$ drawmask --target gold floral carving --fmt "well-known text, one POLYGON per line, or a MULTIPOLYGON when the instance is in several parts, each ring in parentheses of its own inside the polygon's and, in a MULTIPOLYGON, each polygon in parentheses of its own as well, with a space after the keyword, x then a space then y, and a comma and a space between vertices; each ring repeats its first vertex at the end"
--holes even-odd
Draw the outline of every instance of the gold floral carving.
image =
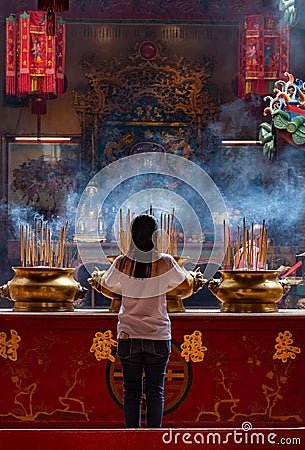
MULTIPOLYGON (((302 411, 297 411, 291 414, 287 413, 281 414, 275 413, 281 409, 280 405, 288 401, 285 397, 285 388, 289 382, 293 382, 292 378, 289 373, 297 354, 301 352, 300 348, 293 346, 292 334, 288 330, 278 333, 275 346, 276 352, 273 354, 271 367, 266 372, 265 376, 266 380, 261 385, 261 400, 248 404, 246 411, 239 407, 241 402, 240 393, 235 391, 237 379, 237 374, 233 372, 227 372, 225 356, 222 354, 218 355, 212 352, 210 361, 207 361, 207 368, 211 370, 215 371, 215 385, 220 392, 211 409, 200 407, 196 417, 196 421, 207 420, 212 418, 217 421, 235 422, 241 419, 251 419, 254 421, 271 420, 290 421, 303 422, 302 411), (283 365, 276 359, 286 362, 289 357, 290 359, 287 364, 283 365)), ((243 336, 242 341, 251 355, 245 360, 254 376, 255 370, 260 370, 263 365, 262 358, 263 352, 263 342, 259 345, 255 337, 243 336)))
POLYGON ((118 116, 130 111, 133 105, 137 103, 142 96, 151 96, 157 99, 158 103, 167 114, 172 114, 180 110, 186 115, 194 116, 202 113, 202 109, 210 109, 205 101, 211 102, 212 98, 208 99, 203 89, 214 71, 214 61, 211 57, 203 56, 199 60, 187 61, 184 57, 173 54, 167 54, 165 46, 159 42, 155 43, 157 52, 155 57, 147 60, 142 57, 139 51, 140 44, 137 44, 131 53, 113 57, 107 61, 83 60, 82 64, 86 72, 85 75, 92 89, 88 92, 82 93, 74 92, 74 108, 79 113, 86 113, 95 111, 96 114, 106 116, 114 113, 118 116))
POLYGON ((7 339, 7 334, 4 332, 0 332, 0 356, 6 359, 11 359, 9 360, 16 361, 17 359, 17 350, 19 346, 18 342, 20 342, 21 338, 15 330, 10 330, 11 335, 11 339, 7 339))
MULTIPOLYGON (((203 55, 196 60, 189 60, 182 56, 168 51, 162 42, 151 42, 157 52, 152 58, 145 58, 140 50, 143 43, 137 43, 130 51, 101 61, 96 57, 85 57, 81 63, 89 85, 88 90, 73 91, 73 105, 80 122, 82 137, 82 161, 87 161, 95 170, 99 163, 99 134, 102 127, 122 126, 127 128, 126 135, 129 139, 133 137, 131 133, 136 133, 134 128, 138 127, 140 134, 144 127, 154 127, 154 131, 161 127, 172 127, 195 131, 198 146, 203 145, 202 133, 205 126, 213 121, 220 109, 221 101, 220 95, 208 83, 213 73, 215 62, 212 56, 203 55)), ((111 153, 108 163, 112 160, 113 149, 121 155, 121 144, 110 138, 111 149, 105 148, 106 153, 111 153)), ((135 143, 133 139, 130 143, 130 148, 135 143)))
POLYGON ((50 361, 50 353, 54 347, 62 345, 64 341, 59 337, 50 333, 45 336, 39 338, 39 343, 33 347, 27 348, 15 364, 10 364, 6 386, 8 386, 12 394, 10 406, 0 408, 0 418, 11 419, 16 419, 19 421, 30 423, 41 420, 54 420, 53 416, 62 417, 66 420, 77 418, 89 422, 89 412, 86 408, 86 402, 79 392, 84 385, 84 381, 88 369, 94 365, 88 357, 88 352, 71 351, 66 364, 61 370, 58 365, 58 386, 54 387, 54 396, 51 391, 48 397, 48 401, 44 402, 37 400, 45 386, 44 382, 48 383, 48 377, 45 376, 48 372, 50 361), (38 374, 34 368, 33 361, 37 363, 38 374))
POLYGON ((181 345, 181 355, 187 363, 191 359, 192 362, 199 362, 203 361, 207 347, 203 346, 202 341, 202 333, 196 329, 191 335, 184 335, 184 341, 181 345))
POLYGON ((114 362, 115 358, 112 354, 112 347, 117 347, 117 341, 112 339, 113 336, 111 331, 107 330, 105 333, 99 332, 95 333, 95 337, 93 338, 93 342, 90 349, 90 353, 94 353, 96 359, 99 361, 103 359, 108 359, 112 362, 114 362))

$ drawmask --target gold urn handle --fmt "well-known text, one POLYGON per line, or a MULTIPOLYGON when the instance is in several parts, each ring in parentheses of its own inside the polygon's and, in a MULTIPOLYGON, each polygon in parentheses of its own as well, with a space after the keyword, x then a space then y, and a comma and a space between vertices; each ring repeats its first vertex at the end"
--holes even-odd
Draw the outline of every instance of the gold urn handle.
POLYGON ((201 289, 202 289, 205 284, 207 283, 207 279, 204 279, 203 275, 200 270, 200 267, 196 267, 198 268, 194 271, 189 271, 190 274, 193 279, 192 294, 196 293, 201 289))
MULTIPOLYGON (((102 293, 111 299, 114 295, 114 293, 104 287, 103 284, 107 270, 101 270, 95 267, 93 273, 92 271, 91 277, 87 279, 88 282, 97 292, 102 293)), ((191 287, 191 292, 187 293, 183 292, 188 296, 199 291, 207 283, 207 279, 204 278, 200 270, 200 266, 194 271, 187 271, 187 275, 190 281, 191 287)), ((175 292, 175 289, 171 290, 175 292)))
POLYGON ((93 273, 92 271, 91 277, 87 279, 88 282, 92 287, 94 289, 98 292, 101 293, 107 297, 112 299, 117 297, 120 295, 107 289, 103 284, 107 270, 101 270, 96 267, 95 267, 93 273))
POLYGON ((10 299, 11 299, 9 289, 9 282, 1 286, 0 287, 0 296, 3 297, 10 299))
POLYGON ((102 291, 102 287, 103 281, 105 277, 106 270, 101 270, 96 267, 95 267, 93 273, 92 271, 91 277, 87 279, 88 282, 96 291, 101 293, 102 291))
POLYGON ((278 278, 278 280, 282 287, 283 291, 283 297, 288 291, 289 293, 289 291, 291 287, 286 279, 284 279, 278 278))
POLYGON ((211 278, 208 284, 209 291, 210 290, 216 297, 220 285, 222 281, 222 279, 221 278, 217 279, 211 278))
POLYGON ((77 283, 78 287, 77 288, 77 292, 76 290, 75 296, 73 301, 83 300, 85 298, 88 291, 88 289, 82 286, 81 285, 78 281, 77 283))

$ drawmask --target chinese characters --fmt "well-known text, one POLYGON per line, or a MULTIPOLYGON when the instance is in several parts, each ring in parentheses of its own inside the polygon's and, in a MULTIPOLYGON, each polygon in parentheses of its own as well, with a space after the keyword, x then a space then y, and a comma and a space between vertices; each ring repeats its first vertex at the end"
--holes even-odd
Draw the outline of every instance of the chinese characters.
POLYGON ((93 338, 93 342, 90 349, 90 352, 95 354, 95 358, 99 361, 102 359, 108 359, 112 362, 114 362, 116 358, 112 355, 112 351, 111 347, 117 347, 117 343, 113 338, 112 331, 108 330, 103 333, 99 332, 95 333, 95 337, 93 338))
POLYGON ((19 346, 18 342, 20 342, 21 338, 15 330, 10 330, 11 338, 7 340, 7 334, 4 332, 0 332, 0 356, 6 359, 11 359, 9 360, 16 361, 17 359, 17 350, 19 346))

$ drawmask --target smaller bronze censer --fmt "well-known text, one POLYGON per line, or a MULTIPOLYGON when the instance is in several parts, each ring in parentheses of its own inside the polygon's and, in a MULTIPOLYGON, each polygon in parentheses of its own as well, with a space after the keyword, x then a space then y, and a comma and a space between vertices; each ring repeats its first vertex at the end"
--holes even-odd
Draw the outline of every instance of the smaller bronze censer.
POLYGON ((237 313, 262 313, 277 312, 278 310, 276 303, 289 291, 290 287, 286 281, 278 278, 278 272, 275 270, 221 270, 221 279, 211 279, 208 284, 208 287, 215 296, 222 302, 221 309, 222 312, 237 313))
MULTIPOLYGON (((180 289, 177 285, 177 287, 168 291, 166 295, 167 303, 167 311, 172 313, 185 312, 185 308, 183 303, 183 299, 187 298, 201 289, 207 281, 203 276, 198 267, 195 271, 188 271, 184 266, 185 262, 190 258, 177 256, 175 259, 188 278, 190 287, 187 289, 180 289)), ((96 267, 88 281, 97 292, 102 292, 102 285, 106 274, 106 270, 100 270, 96 267)), ((118 313, 121 305, 122 296, 119 293, 110 291, 104 287, 103 290, 103 294, 112 300, 109 308, 109 312, 118 313)), ((115 256, 107 256, 107 257, 111 263, 115 260, 115 256)))
POLYGON ((180 290, 179 286, 167 292, 166 296, 167 302, 167 308, 168 312, 185 312, 185 308, 182 300, 187 298, 199 291, 204 286, 207 281, 203 276, 199 268, 194 271, 189 271, 183 266, 188 261, 189 257, 174 256, 174 258, 187 277, 190 286, 189 289, 180 290))

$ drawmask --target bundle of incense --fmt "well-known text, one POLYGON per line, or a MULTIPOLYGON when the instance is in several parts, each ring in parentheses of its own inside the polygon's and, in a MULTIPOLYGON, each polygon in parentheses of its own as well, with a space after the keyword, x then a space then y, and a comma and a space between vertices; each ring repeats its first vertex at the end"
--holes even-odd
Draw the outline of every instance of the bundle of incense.
POLYGON ((171 255, 174 256, 178 256, 178 252, 177 237, 178 237, 177 226, 174 225, 173 228, 171 240, 171 255))
POLYGON ((169 231, 170 241, 170 253, 172 256, 176 256, 177 254, 177 230, 174 222, 175 220, 175 211, 173 207, 170 220, 170 227, 169 231))
POLYGON ((162 232, 158 244, 158 249, 162 252, 167 252, 176 257, 178 251, 177 247, 177 235, 178 237, 177 229, 174 222, 175 218, 174 209, 173 209, 171 214, 161 213, 160 220, 160 228, 162 232))
MULTIPOLYGON (((237 232, 237 239, 235 243, 231 244, 231 231, 230 227, 227 227, 224 220, 223 227, 223 240, 224 250, 223 269, 226 270, 231 268, 231 252, 235 250, 235 254, 233 254, 234 268, 236 269, 251 270, 257 270, 266 269, 267 265, 268 231, 265 226, 265 219, 260 229, 258 248, 255 242, 254 229, 254 225, 252 222, 250 232, 247 228, 246 221, 243 217, 243 227, 242 234, 239 225, 237 232)), ((274 246, 273 248, 273 254, 274 252, 274 246)))
POLYGON ((158 236, 158 240, 157 245, 159 251, 164 252, 168 252, 173 256, 177 256, 178 252, 177 238, 178 238, 177 228, 175 224, 175 211, 173 207, 171 214, 161 213, 160 218, 159 224, 159 228, 161 231, 158 236))
POLYGON ((131 241, 131 213, 129 208, 127 211, 126 217, 125 219, 125 223, 126 227, 124 227, 123 211, 120 208, 119 217, 119 245, 120 253, 122 254, 126 254, 129 250, 130 245, 131 241))
POLYGON ((161 213, 160 220, 160 228, 161 232, 158 237, 159 241, 157 245, 160 252, 169 252, 170 250, 170 239, 168 231, 169 231, 169 223, 168 225, 169 220, 169 216, 165 213, 161 213))
MULTIPOLYGON (((160 220, 159 228, 162 232, 158 234, 157 247, 159 251, 163 252, 167 252, 175 256, 177 255, 177 235, 178 237, 177 228, 175 225, 175 212, 173 207, 171 214, 161 213, 160 220)), ((120 208, 119 217, 119 245, 121 254, 126 254, 129 249, 131 241, 131 214, 130 209, 128 209, 125 220, 125 225, 124 223, 123 212, 120 208)), ((147 214, 154 215, 152 205, 150 205, 150 209, 146 211, 147 214)))
POLYGON ((119 242, 120 252, 121 254, 125 254, 125 237, 124 228, 123 217, 123 213, 121 209, 120 208, 119 217, 119 242))
POLYGON ((223 223, 223 256, 224 254, 223 261, 223 269, 226 270, 227 268, 226 264, 227 262, 227 250, 226 233, 226 223, 224 218, 223 223))
POLYGON ((72 263, 71 259, 65 257, 66 238, 68 226, 68 220, 65 225, 66 226, 60 228, 60 237, 58 243, 51 240, 51 234, 49 226, 46 221, 45 225, 42 219, 39 226, 37 219, 34 219, 34 227, 33 231, 27 223, 24 231, 24 225, 20 225, 20 263, 22 267, 33 267, 37 266, 44 267, 64 267, 64 263, 72 263))
POLYGON ((226 221, 224 219, 223 224, 223 243, 224 249, 223 268, 225 270, 230 270, 231 268, 231 231, 230 227, 226 225, 226 221))
POLYGON ((126 240, 125 245, 125 249, 127 252, 129 248, 131 243, 131 214, 130 209, 128 209, 126 217, 126 227, 125 240, 126 240))

